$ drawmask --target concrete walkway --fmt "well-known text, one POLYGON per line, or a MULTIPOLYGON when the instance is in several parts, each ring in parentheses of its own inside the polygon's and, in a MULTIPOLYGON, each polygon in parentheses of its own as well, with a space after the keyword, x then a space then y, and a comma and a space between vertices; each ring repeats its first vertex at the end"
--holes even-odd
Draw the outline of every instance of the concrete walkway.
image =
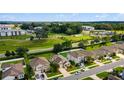
POLYGON ((103 66, 104 64, 97 61, 95 61, 93 62, 99 65, 99 66, 103 66))
POLYGON ((115 54, 118 56, 123 59, 124 59, 124 55, 122 54, 115 54))
POLYGON ((24 60, 24 58, 15 58, 17 59, 13 59, 2 61, 0 61, 0 63, 4 63, 16 61, 24 60))
POLYGON ((97 76, 95 75, 91 75, 93 76, 89 76, 95 80, 103 80, 101 79, 97 76))
POLYGON ((64 75, 62 76, 67 77, 71 75, 69 72, 68 72, 63 68, 59 68, 59 71, 64 75))

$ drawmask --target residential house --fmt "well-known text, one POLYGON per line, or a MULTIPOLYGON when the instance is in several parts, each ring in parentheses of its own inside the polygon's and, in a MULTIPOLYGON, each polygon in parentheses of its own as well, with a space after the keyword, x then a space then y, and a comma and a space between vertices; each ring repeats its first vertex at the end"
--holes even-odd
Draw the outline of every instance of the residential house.
POLYGON ((94 55, 91 53, 93 52, 88 51, 80 50, 76 51, 73 51, 69 53, 68 54, 67 56, 68 60, 74 61, 76 63, 81 63, 81 62, 86 60, 86 57, 94 55))
POLYGON ((23 79, 24 78, 23 65, 22 63, 17 63, 19 64, 4 64, 0 67, 2 67, 2 79, 5 80, 10 80, 19 79, 23 79))
POLYGON ((62 56, 60 55, 54 55, 51 60, 53 62, 57 62, 55 63, 59 64, 59 66, 64 68, 66 69, 68 69, 66 68, 70 66, 70 62, 68 62, 68 60, 62 56))
POLYGON ((43 57, 36 57, 38 58, 33 58, 30 63, 30 65, 34 71, 34 72, 38 71, 42 73, 48 71, 50 67, 50 62, 49 64, 48 60, 43 57))

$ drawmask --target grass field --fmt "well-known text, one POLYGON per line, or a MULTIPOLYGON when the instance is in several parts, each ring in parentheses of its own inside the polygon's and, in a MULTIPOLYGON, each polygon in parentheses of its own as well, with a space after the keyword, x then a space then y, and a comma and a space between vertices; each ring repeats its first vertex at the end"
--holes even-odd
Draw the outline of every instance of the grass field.
POLYGON ((53 47, 54 44, 61 43, 64 41, 60 39, 43 39, 41 40, 35 40, 31 41, 23 40, 1 40, 0 43, 0 53, 3 53, 7 50, 14 50, 18 47, 25 47, 30 49, 31 50, 36 49, 40 49, 53 47))
POLYGON ((49 52, 47 53, 43 53, 35 55, 33 56, 38 57, 44 57, 49 60, 54 54, 55 53, 49 52))

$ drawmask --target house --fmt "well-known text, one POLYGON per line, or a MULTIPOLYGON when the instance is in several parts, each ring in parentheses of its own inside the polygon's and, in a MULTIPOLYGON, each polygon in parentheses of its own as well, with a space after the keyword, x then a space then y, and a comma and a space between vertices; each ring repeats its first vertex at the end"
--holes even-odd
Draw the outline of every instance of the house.
POLYGON ((19 64, 4 64, 1 66, 2 70, 2 79, 5 80, 9 80, 22 79, 24 78, 23 65, 22 63, 17 63, 19 64))
POLYGON ((66 69, 68 69, 66 68, 70 66, 70 62, 68 62, 68 60, 60 55, 54 55, 51 60, 53 62, 57 62, 55 63, 59 64, 59 66, 64 68, 66 69))
POLYGON ((86 60, 86 57, 94 55, 91 53, 93 52, 88 51, 80 50, 76 51, 73 51, 69 53, 68 54, 67 56, 68 60, 74 61, 76 63, 81 63, 81 62, 86 60))
POLYGON ((91 31, 95 30, 95 28, 91 26, 82 26, 82 30, 87 31, 91 31))
POLYGON ((19 29, 15 29, 14 26, 15 25, 2 24, 0 24, 0 36, 13 36, 24 35, 26 32, 23 30, 19 29))
POLYGON ((35 72, 38 71, 42 73, 48 71, 50 67, 50 62, 49 64, 48 60, 43 57, 36 57, 38 58, 33 58, 30 63, 30 65, 35 72))

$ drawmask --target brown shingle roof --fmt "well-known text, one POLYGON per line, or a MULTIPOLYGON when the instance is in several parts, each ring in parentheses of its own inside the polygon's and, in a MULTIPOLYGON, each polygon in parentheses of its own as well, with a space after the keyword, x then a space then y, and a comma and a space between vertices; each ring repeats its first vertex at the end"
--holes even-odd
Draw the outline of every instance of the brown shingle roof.
POLYGON ((50 64, 47 59, 46 59, 42 57, 39 57, 32 59, 30 63, 30 65, 33 69, 40 64, 44 66, 45 66, 49 67, 49 63, 50 64))
POLYGON ((18 75, 23 73, 23 67, 22 63, 17 63, 19 64, 12 64, 9 66, 8 67, 5 63, 5 67, 3 64, 3 69, 8 68, 7 70, 2 73, 2 78, 4 78, 8 76, 18 76, 18 75), (7 67, 6 68, 6 66, 7 66, 7 67))

